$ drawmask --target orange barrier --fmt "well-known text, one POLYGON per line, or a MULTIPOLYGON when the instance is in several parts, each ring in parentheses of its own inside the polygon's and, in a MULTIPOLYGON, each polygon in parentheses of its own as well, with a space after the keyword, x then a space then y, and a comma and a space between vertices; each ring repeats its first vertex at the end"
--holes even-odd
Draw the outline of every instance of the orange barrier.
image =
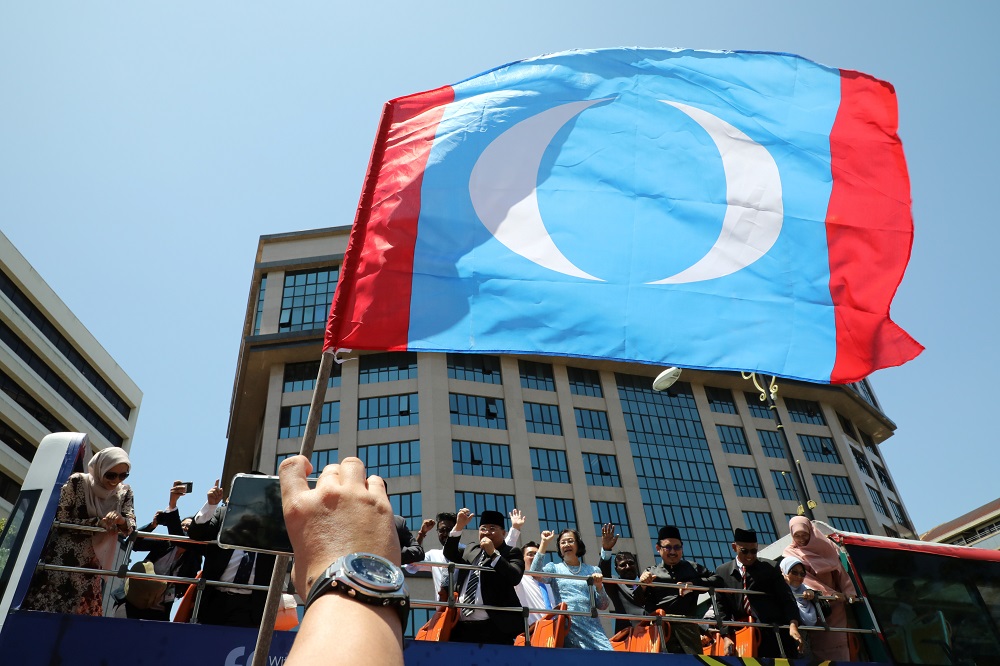
MULTIPOLYGON (((757 654, 760 644, 760 631, 755 627, 743 627, 735 632, 736 655, 742 657, 753 657, 757 654)), ((725 656, 724 641, 720 635, 711 645, 705 647, 702 652, 706 655, 715 656, 725 656)))
MULTIPOLYGON (((535 647, 563 647, 570 625, 570 617, 562 614, 547 614, 529 627, 530 639, 527 643, 523 633, 518 636, 514 644, 518 646, 529 645, 535 647)), ((566 610, 568 605, 564 602, 556 606, 556 610, 566 610)))
POLYGON ((459 609, 455 607, 442 606, 433 614, 426 624, 417 631, 415 639, 423 641, 445 642, 449 640, 451 631, 458 622, 458 617, 459 609))
MULTIPOLYGON (((172 621, 186 623, 190 622, 193 612, 195 599, 197 591, 197 585, 190 584, 182 597, 172 621)), ((199 571, 194 578, 202 578, 202 571, 199 571)))
MULTIPOLYGON (((665 652, 665 642, 670 639, 671 628, 668 623, 664 625, 664 634, 662 638, 659 630, 652 621, 643 621, 634 626, 628 627, 618 632, 610 639, 614 651, 649 653, 665 652)), ((661 610, 657 610, 655 614, 662 617, 665 613, 661 610)))

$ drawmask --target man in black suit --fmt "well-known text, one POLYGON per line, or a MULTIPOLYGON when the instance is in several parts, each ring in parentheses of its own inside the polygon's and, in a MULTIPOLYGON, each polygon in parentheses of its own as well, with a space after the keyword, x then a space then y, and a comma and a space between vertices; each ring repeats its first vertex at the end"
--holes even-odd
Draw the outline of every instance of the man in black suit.
MULTIPOLYGON (((639 568, 635 554, 623 550, 616 554, 612 552, 619 538, 615 531, 615 525, 609 523, 602 526, 602 544, 599 567, 605 579, 613 578, 636 581, 632 584, 605 584, 605 590, 611 601, 615 612, 621 614, 644 615, 643 605, 634 598, 639 588, 637 579, 639 568), (614 560, 615 576, 612 575, 612 558, 614 560)), ((615 619, 614 628, 615 633, 638 623, 639 620, 615 619)))
POLYGON ((398 539, 400 543, 400 552, 401 564, 405 565, 424 560, 424 549, 417 541, 407 526, 405 518, 398 515, 394 515, 394 523, 398 539))
MULTIPOLYGON (((200 624, 248 627, 260 627, 267 596, 267 590, 249 590, 233 587, 205 586, 197 616, 200 624)), ((205 559, 202 577, 207 581, 242 583, 265 586, 269 585, 275 560, 273 555, 245 551, 237 549, 223 549, 213 543, 205 547, 205 559)), ((221 525, 223 512, 220 503, 224 494, 217 479, 215 485, 209 490, 207 502, 195 516, 188 533, 193 540, 212 541, 217 539, 221 525)))
POLYGON ((450 533, 443 549, 446 559, 452 562, 477 565, 486 568, 482 571, 460 570, 456 572, 456 588, 459 592, 460 603, 510 607, 511 611, 489 611, 477 609, 464 609, 459 612, 459 621, 451 633, 450 640, 454 642, 501 644, 511 645, 516 637, 525 630, 520 610, 521 605, 515 590, 523 575, 524 569, 523 555, 519 548, 505 545, 505 518, 501 512, 490 510, 483 511, 480 517, 479 540, 466 545, 464 551, 460 551, 459 544, 462 531, 474 515, 467 507, 457 513, 455 527, 450 533))
MULTIPOLYGON (((769 562, 758 559, 757 537, 754 530, 736 528, 734 532, 733 550, 736 556, 734 560, 719 567, 716 572, 721 579, 721 584, 727 588, 740 588, 764 593, 751 595, 741 594, 718 594, 719 607, 724 621, 751 621, 769 624, 791 625, 789 630, 783 629, 779 631, 787 659, 795 657, 802 642, 798 627, 800 619, 795 598, 777 566, 769 562)), ((772 629, 761 628, 761 641, 757 656, 781 658, 776 634, 772 629)), ((724 638, 727 654, 735 654, 734 633, 731 628, 724 638)))
MULTIPOLYGON (((149 551, 144 561, 152 564, 156 573, 162 575, 193 578, 200 568, 203 550, 202 546, 148 538, 137 538, 132 547, 133 552, 149 551)), ((172 536, 186 536, 193 518, 180 519, 177 504, 179 497, 185 494, 185 483, 176 480, 170 491, 168 507, 165 511, 157 511, 152 522, 140 528, 137 532, 150 532, 160 525, 164 525, 172 536)), ((170 621, 170 611, 177 592, 183 593, 188 584, 166 585, 162 596, 151 605, 141 608, 134 605, 130 598, 133 594, 129 594, 123 599, 127 618, 170 621)), ((130 580, 129 587, 137 586, 138 580, 130 580)))

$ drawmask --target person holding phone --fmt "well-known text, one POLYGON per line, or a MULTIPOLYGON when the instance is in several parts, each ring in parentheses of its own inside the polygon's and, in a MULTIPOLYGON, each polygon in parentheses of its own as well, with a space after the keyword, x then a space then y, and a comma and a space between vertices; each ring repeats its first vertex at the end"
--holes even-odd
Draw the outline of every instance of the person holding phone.
POLYGON ((279 470, 284 518, 294 553, 293 578, 296 590, 309 601, 307 607, 285 666, 305 666, 319 663, 340 666, 357 664, 362 654, 365 662, 387 666, 402 666, 402 618, 408 610, 408 598, 397 589, 383 606, 343 593, 343 587, 329 584, 329 574, 340 562, 357 555, 370 556, 386 579, 396 574, 401 586, 400 551, 391 508, 382 478, 375 476, 367 477, 361 459, 350 457, 324 468, 314 489, 309 488, 307 477, 313 470, 310 461, 305 456, 292 456, 281 463, 279 470))
MULTIPOLYGON (((246 627, 259 627, 263 614, 267 596, 267 590, 251 590, 244 587, 209 585, 203 592, 197 619, 200 624, 246 627)), ((250 584, 268 587, 275 560, 274 555, 234 549, 224 549, 215 544, 209 544, 205 546, 202 577, 207 581, 215 581, 243 585, 250 584)), ((218 537, 222 522, 223 491, 217 479, 207 494, 207 502, 195 515, 188 532, 190 538, 201 541, 215 541, 218 537)))

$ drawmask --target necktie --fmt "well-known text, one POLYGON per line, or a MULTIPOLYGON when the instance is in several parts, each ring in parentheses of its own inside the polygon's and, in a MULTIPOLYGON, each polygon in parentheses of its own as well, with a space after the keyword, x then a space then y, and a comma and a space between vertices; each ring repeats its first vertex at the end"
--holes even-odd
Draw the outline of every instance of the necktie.
POLYGON ((249 584, 251 571, 252 571, 255 559, 255 553, 247 551, 245 551, 236 574, 233 582, 237 584, 249 584))
MULTIPOLYGON (((465 594, 462 599, 462 604, 475 604, 479 582, 480 574, 479 569, 470 571, 465 594)), ((462 610, 463 616, 467 617, 472 615, 476 610, 472 608, 467 608, 462 610)), ((476 559, 475 563, 478 567, 483 558, 483 552, 476 559)))
MULTIPOLYGON (((745 594, 743 597, 743 610, 748 619, 752 617, 752 611, 749 596, 745 594)), ((748 589, 747 572, 744 568, 742 579, 744 591, 748 589)))

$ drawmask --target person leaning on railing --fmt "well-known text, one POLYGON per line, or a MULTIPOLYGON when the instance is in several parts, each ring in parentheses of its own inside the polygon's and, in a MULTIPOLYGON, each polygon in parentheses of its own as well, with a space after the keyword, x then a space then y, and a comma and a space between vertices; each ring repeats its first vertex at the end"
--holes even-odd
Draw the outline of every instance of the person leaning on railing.
MULTIPOLYGON (((69 530, 54 528, 43 551, 42 560, 44 564, 109 570, 114 569, 118 535, 127 536, 135 529, 132 489, 123 481, 129 476, 131 463, 127 454, 122 448, 108 447, 91 457, 87 473, 73 473, 62 487, 55 517, 56 522, 103 528, 102 532, 69 530)), ((102 577, 97 575, 80 572, 44 570, 36 574, 23 605, 26 609, 100 616, 102 612, 102 577)))

